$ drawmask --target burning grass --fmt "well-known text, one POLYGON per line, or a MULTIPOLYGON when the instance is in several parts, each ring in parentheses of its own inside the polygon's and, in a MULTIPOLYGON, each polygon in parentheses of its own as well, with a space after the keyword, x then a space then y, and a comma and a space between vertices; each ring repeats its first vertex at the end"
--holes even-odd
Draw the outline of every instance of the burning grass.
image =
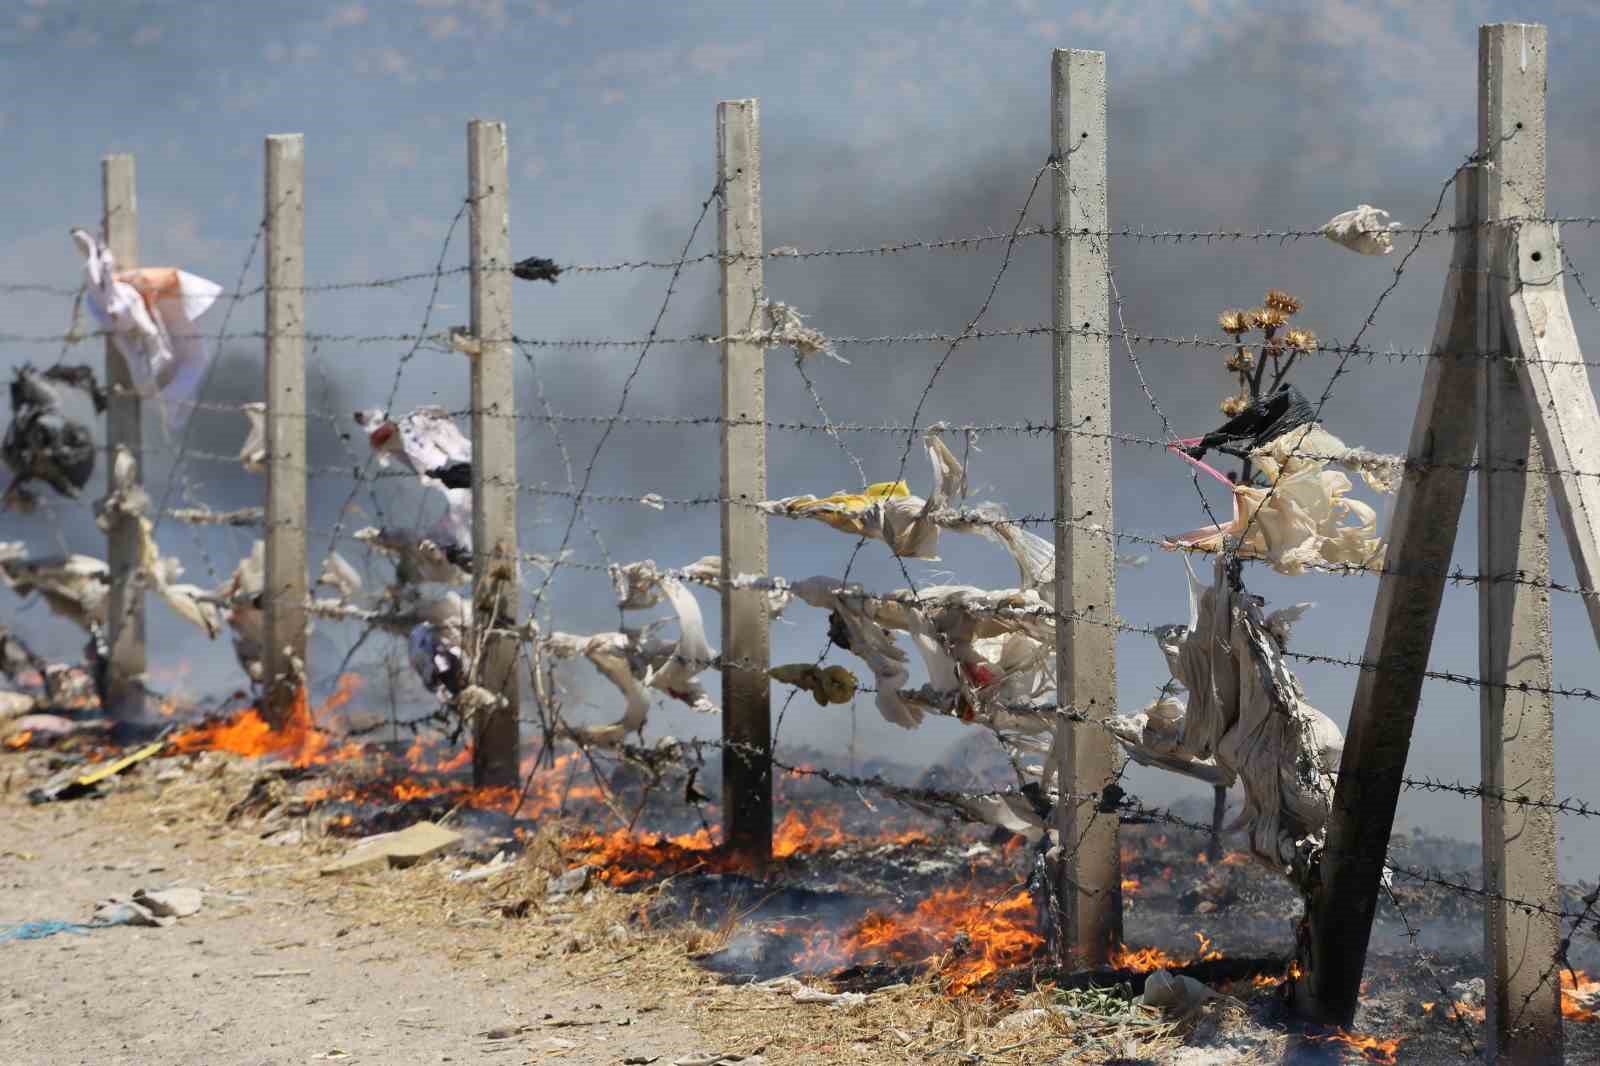
POLYGON ((360 757, 362 746, 352 743, 339 744, 336 738, 318 726, 317 718, 326 720, 351 701, 359 691, 363 681, 357 674, 340 675, 336 690, 314 715, 310 708, 308 694, 303 687, 297 690, 292 705, 282 724, 276 728, 253 706, 227 719, 205 723, 178 733, 169 741, 174 749, 182 754, 210 750, 246 756, 282 758, 301 768, 360 757))

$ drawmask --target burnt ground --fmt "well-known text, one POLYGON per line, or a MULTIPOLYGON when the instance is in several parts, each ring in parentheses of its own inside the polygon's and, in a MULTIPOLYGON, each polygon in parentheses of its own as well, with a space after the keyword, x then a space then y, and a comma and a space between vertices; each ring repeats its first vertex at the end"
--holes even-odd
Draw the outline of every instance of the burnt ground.
MULTIPOLYGON (((460 800, 450 795, 381 803, 306 800, 329 785, 326 772, 301 773, 214 754, 152 760, 113 782, 105 797, 29 806, 22 793, 49 772, 49 754, 0 754, 0 924, 51 918, 85 921, 98 898, 176 882, 205 889, 205 909, 167 929, 119 927, 0 945, 8 973, 0 1003, 0 1063, 224 1063, 537 1061, 669 1063, 697 1051, 764 1052, 767 1063, 950 1061, 1014 1043, 1005 1027, 1031 1007, 1079 1004, 1067 991, 1109 987, 1126 1000, 1145 980, 1138 969, 1063 974, 1032 959, 1010 960, 981 991, 950 1001, 938 984, 972 955, 959 930, 944 929, 906 950, 816 951, 818 929, 839 940, 871 914, 902 915, 941 888, 981 902, 1024 891, 1029 851, 982 833, 922 820, 925 836, 879 841, 888 811, 840 800, 813 782, 785 781, 785 804, 827 810, 849 838, 785 860, 764 880, 710 868, 695 854, 656 861, 655 876, 614 893, 600 888, 575 900, 545 898, 545 881, 584 858, 537 834, 539 821, 462 808, 449 815, 467 839, 462 852, 417 867, 336 879, 317 876, 319 864, 349 846, 345 837, 447 816, 460 800), (826 1005, 776 1007, 740 985, 798 971, 814 986, 872 994, 847 1016, 826 1005), (472 885, 450 884, 448 874, 527 847, 507 874, 472 885)), ((1255 987, 1283 970, 1298 904, 1288 886, 1238 856, 1202 863, 1205 840, 1181 829, 1125 827, 1126 938, 1246 1004, 1230 1034, 1173 1034, 1099 1016, 1053 1038, 1076 1050, 1060 1061, 1114 1061, 1118 1049, 1145 1039, 1143 1062, 1311 1061, 1282 1040, 1286 1022, 1274 989, 1255 987), (1199 933, 1222 958, 1200 958, 1199 933)), ((1472 898, 1436 886, 1395 883, 1405 921, 1387 900, 1379 910, 1358 1032, 1399 1041, 1398 1062, 1459 1062, 1482 1044, 1481 1026, 1422 1009, 1447 1000, 1455 983, 1480 975, 1481 912, 1472 898)), ((1478 856, 1472 846, 1423 835, 1396 839, 1396 860, 1473 884, 1478 856)), ((1570 1024, 1567 1062, 1600 1062, 1600 1024, 1570 1024)), ((1600 950, 1586 930, 1573 943, 1573 964, 1600 972, 1600 950)), ((907 780, 905 768, 880 767, 888 778, 907 780)))

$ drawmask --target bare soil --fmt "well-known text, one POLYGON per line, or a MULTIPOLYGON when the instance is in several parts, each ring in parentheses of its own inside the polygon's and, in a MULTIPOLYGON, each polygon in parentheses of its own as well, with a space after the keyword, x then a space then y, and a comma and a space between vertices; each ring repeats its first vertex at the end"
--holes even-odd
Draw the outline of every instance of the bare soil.
POLYGON ((345 879, 318 877, 318 846, 262 847, 255 832, 226 828, 210 817, 164 820, 141 791, 34 807, 14 793, 0 800, 0 924, 45 919, 87 921, 97 899, 177 883, 204 888, 203 911, 166 928, 111 927, 0 945, 0 1063, 10 1066, 226 1064, 540 1062, 608 1064, 659 1057, 662 1063, 713 1044, 629 976, 627 944, 605 944, 568 957, 558 953, 559 926, 541 926, 546 944, 528 922, 459 913, 439 864, 345 879))

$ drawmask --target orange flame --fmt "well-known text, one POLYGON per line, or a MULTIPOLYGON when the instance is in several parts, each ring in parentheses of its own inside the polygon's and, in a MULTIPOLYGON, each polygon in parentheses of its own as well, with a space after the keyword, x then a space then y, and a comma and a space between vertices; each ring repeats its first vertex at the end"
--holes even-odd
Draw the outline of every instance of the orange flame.
POLYGON ((1196 961, 1212 961, 1219 960, 1224 957, 1221 951, 1215 949, 1212 941, 1205 933, 1196 931, 1194 935, 1198 942, 1198 952, 1196 956, 1196 961))
POLYGON ((1148 973, 1158 969, 1172 969, 1189 965, 1198 962, 1215 961, 1224 957, 1223 953, 1215 948, 1213 941, 1204 932, 1195 932, 1198 943, 1197 953, 1193 958, 1183 959, 1176 957, 1157 947, 1133 949, 1121 943, 1108 961, 1113 968, 1130 970, 1137 973, 1148 973))
MULTIPOLYGON (((290 711, 282 726, 276 729, 262 717, 258 709, 251 706, 229 720, 203 724, 173 736, 171 743, 177 751, 187 753, 205 750, 215 750, 256 757, 266 756, 286 758, 299 768, 359 757, 362 750, 359 744, 349 743, 335 748, 335 739, 316 726, 305 688, 297 689, 290 711)), ((318 715, 329 715, 349 702, 361 687, 362 679, 356 674, 340 675, 336 690, 318 711, 318 715)))
POLYGON ((848 961, 912 964, 931 963, 943 978, 948 995, 959 996, 982 986, 1003 969, 1026 964, 1044 947, 1044 939, 1035 929, 1036 917, 1033 899, 1025 888, 993 903, 973 898, 970 889, 948 888, 936 891, 910 911, 897 914, 869 913, 850 931, 837 939, 831 934, 816 935, 799 961, 811 970, 848 961))
MULTIPOLYGON (((696 868, 706 868, 723 873, 738 868, 739 859, 717 853, 718 838, 706 828, 692 833, 669 835, 620 829, 607 833, 583 831, 564 840, 560 848, 586 865, 599 868, 602 881, 617 888, 696 868)), ((863 840, 844 831, 837 811, 815 810, 805 813, 791 808, 774 828, 772 855, 779 860, 833 849, 853 843, 871 843, 903 845, 925 842, 930 838, 922 830, 886 831, 874 840, 863 840)))
POLYGON ((1348 1033, 1340 1029, 1325 1035, 1312 1037, 1312 1040, 1340 1045, 1357 1052, 1367 1061, 1387 1066, 1398 1062, 1398 1049, 1404 1037, 1382 1039, 1368 1035, 1348 1033))
POLYGON ((1600 998, 1600 982, 1589 977, 1584 971, 1563 969, 1560 974, 1561 1000, 1561 1014, 1566 1020, 1578 1022, 1592 1022, 1600 1019, 1600 1015, 1589 1004, 1600 998))
POLYGON ((1285 973, 1281 975, 1257 975, 1252 978, 1252 985, 1256 988, 1267 988, 1276 987, 1288 981, 1297 980, 1303 975, 1298 960, 1290 960, 1289 964, 1285 973))
POLYGON ((5 747, 11 750, 20 751, 28 747, 34 733, 30 730, 23 730, 6 738, 3 742, 5 747))
POLYGON ((1130 970, 1139 973, 1147 973, 1159 969, 1171 969, 1184 965, 1183 961, 1172 956, 1160 948, 1152 947, 1132 949, 1120 943, 1117 950, 1112 955, 1109 963, 1113 968, 1130 970))
POLYGON ((1139 892, 1141 885, 1140 879, 1134 878, 1128 878, 1126 877, 1121 879, 1121 891, 1127 895, 1133 895, 1139 892))

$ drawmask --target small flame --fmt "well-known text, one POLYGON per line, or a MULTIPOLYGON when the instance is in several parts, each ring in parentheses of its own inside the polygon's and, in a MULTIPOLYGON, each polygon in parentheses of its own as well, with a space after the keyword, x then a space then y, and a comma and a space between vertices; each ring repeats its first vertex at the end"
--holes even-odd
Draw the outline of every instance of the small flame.
POLYGON ((1198 963, 1218 960, 1224 958, 1223 953, 1215 947, 1214 943, 1204 932, 1195 932, 1198 945, 1197 952, 1193 958, 1183 959, 1172 955, 1159 948, 1151 947, 1132 949, 1123 944, 1113 954, 1108 964, 1114 968, 1130 970, 1139 973, 1147 973, 1159 969, 1173 969, 1198 963))
POLYGON ((1600 1019, 1600 1015, 1592 1006, 1600 996, 1600 981, 1590 978, 1585 971, 1565 969, 1560 972, 1561 1000, 1561 1014, 1566 1020, 1578 1022, 1592 1022, 1600 1019))
POLYGON ((1126 895, 1132 895, 1136 894, 1140 891, 1141 883, 1138 878, 1124 878, 1121 881, 1121 891, 1126 895))
POLYGON ((1130 970, 1139 973, 1147 973, 1159 969, 1171 969, 1184 965, 1183 961, 1172 956, 1161 949, 1153 947, 1130 949, 1125 945, 1119 945, 1117 951, 1111 956, 1110 965, 1115 968, 1130 970))
POLYGON ((1287 981, 1297 980, 1303 975, 1298 960, 1290 960, 1285 973, 1281 975, 1257 975, 1252 978, 1252 985, 1256 988, 1272 988, 1283 984, 1287 981))
POLYGON ((1387 1066, 1398 1062, 1398 1049, 1404 1037, 1383 1039, 1368 1035, 1348 1033, 1341 1029, 1325 1035, 1312 1037, 1312 1040, 1339 1045, 1357 1052, 1367 1061, 1387 1066))
POLYGON ((20 751, 28 747, 33 737, 33 730, 23 730, 6 738, 3 743, 6 748, 16 751, 20 751))

